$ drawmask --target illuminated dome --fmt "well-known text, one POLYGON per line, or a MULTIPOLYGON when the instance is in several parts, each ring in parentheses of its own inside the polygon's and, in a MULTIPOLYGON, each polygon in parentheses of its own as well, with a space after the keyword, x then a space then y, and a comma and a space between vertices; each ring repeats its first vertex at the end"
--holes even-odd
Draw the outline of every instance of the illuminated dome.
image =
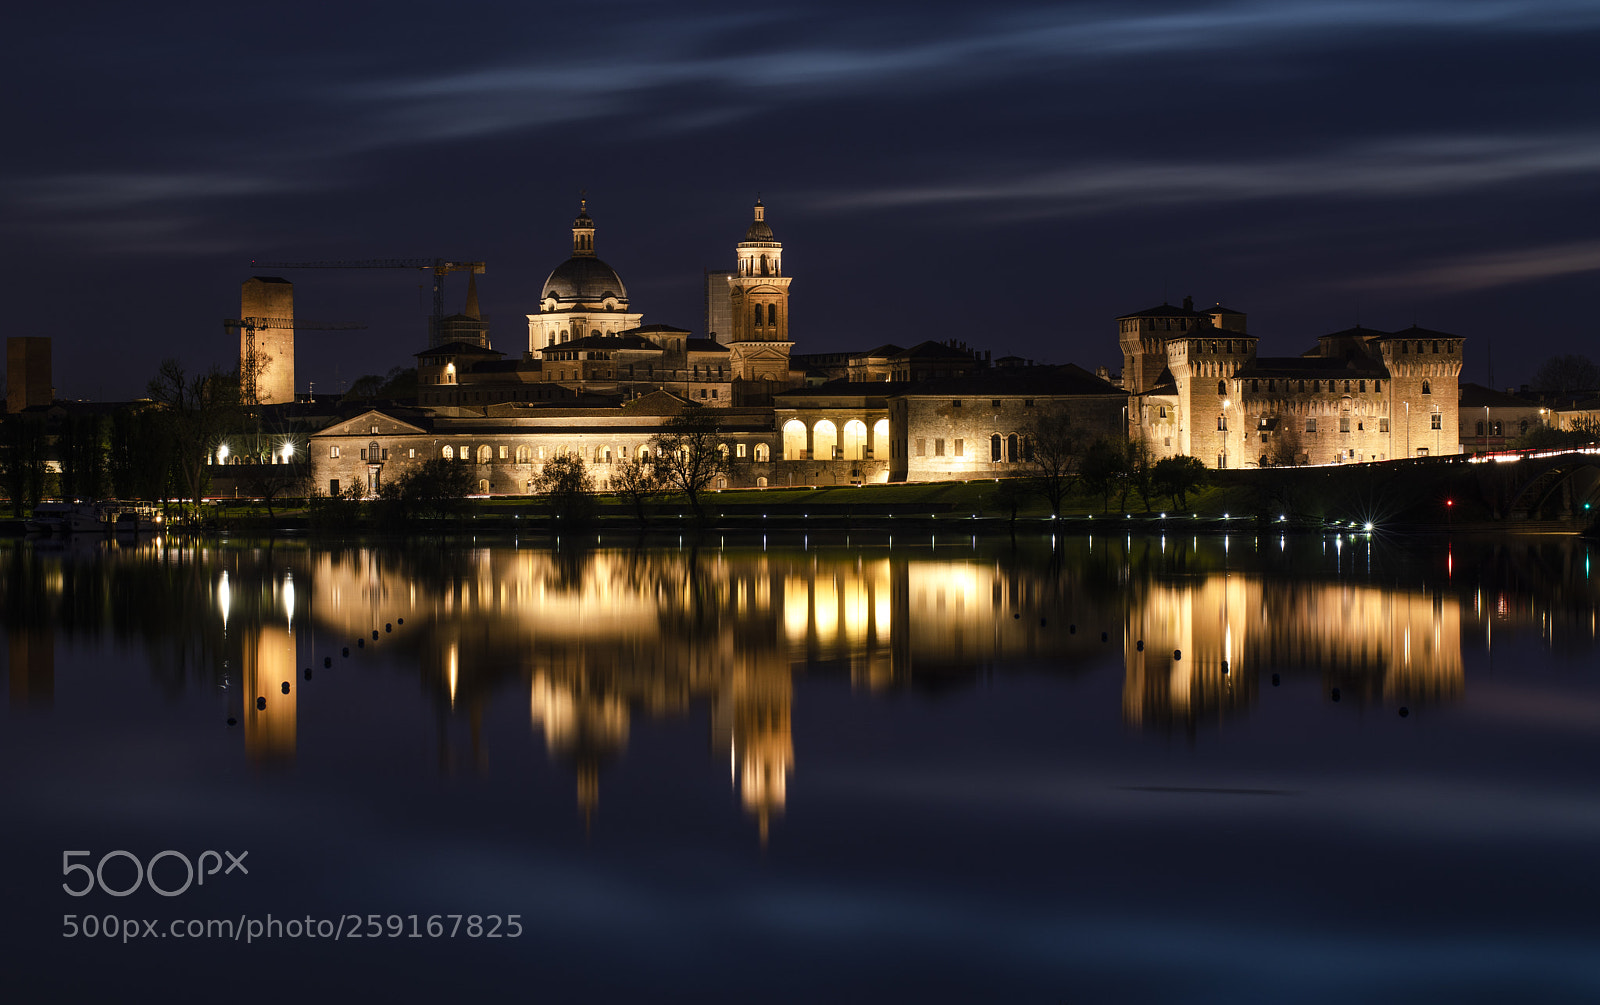
POLYGON ((544 297, 571 302, 597 303, 612 298, 625 303, 628 298, 626 288, 614 270, 598 258, 590 256, 575 256, 563 262, 554 269, 544 283, 544 297))

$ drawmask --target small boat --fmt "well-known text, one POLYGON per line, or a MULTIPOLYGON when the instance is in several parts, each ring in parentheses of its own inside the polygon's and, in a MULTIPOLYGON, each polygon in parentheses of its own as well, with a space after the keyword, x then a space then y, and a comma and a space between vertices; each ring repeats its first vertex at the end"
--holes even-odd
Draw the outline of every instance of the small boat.
POLYGON ((28 532, 64 536, 75 534, 104 533, 111 528, 105 508, 93 503, 71 502, 44 502, 36 506, 26 524, 28 532))

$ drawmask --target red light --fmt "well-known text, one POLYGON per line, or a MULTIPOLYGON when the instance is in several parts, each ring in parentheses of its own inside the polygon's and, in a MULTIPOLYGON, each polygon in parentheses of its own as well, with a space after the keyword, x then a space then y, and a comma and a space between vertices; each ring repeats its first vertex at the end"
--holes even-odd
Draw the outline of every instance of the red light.
POLYGON ((1447 498, 1446 503, 1446 507, 1453 507, 1453 500, 1447 498))

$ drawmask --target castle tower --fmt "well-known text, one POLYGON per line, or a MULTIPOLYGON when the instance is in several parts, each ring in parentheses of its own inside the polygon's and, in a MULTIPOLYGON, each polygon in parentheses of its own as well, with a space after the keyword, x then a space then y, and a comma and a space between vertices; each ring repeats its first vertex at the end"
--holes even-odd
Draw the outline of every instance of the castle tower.
POLYGON ((1247 428, 1235 373, 1255 360, 1257 340, 1244 333, 1243 314, 1237 314, 1237 329, 1212 327, 1212 314, 1202 313, 1184 335, 1167 339, 1165 347, 1166 362, 1177 385, 1181 419, 1179 452, 1200 458, 1208 467, 1227 468, 1244 466, 1247 444, 1245 438, 1255 430, 1247 428))
POLYGON ((293 284, 287 280, 275 277, 253 277, 242 284, 240 318, 247 325, 240 331, 240 381, 247 389, 251 384, 251 341, 254 349, 253 373, 254 397, 250 404, 287 404, 294 402, 294 331, 293 284))
POLYGON ((744 240, 737 245, 737 269, 729 278, 732 333, 728 341, 734 380, 747 382, 770 382, 771 391, 787 388, 792 342, 789 338, 788 290, 790 279, 783 274, 781 245, 764 219, 764 205, 758 200, 754 208, 754 219, 747 230, 744 240))
POLYGON ((1389 456, 1395 458, 1456 454, 1461 452, 1459 417, 1459 376, 1462 368, 1464 341, 1460 336, 1414 327, 1375 338, 1383 362, 1391 377, 1387 385, 1387 404, 1390 421, 1389 456))

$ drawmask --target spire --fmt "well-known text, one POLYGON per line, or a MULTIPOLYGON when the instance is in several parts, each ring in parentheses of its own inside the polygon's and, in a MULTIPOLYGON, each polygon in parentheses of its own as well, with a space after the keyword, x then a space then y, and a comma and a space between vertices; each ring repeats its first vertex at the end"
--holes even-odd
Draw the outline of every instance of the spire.
POLYGON ((468 317, 475 319, 481 319, 481 314, 475 282, 475 273, 469 273, 469 283, 464 314, 468 317))
POLYGON ((587 212, 586 203, 586 192, 580 196, 580 211, 573 223, 573 257, 595 257, 593 242, 595 226, 594 222, 587 212))

